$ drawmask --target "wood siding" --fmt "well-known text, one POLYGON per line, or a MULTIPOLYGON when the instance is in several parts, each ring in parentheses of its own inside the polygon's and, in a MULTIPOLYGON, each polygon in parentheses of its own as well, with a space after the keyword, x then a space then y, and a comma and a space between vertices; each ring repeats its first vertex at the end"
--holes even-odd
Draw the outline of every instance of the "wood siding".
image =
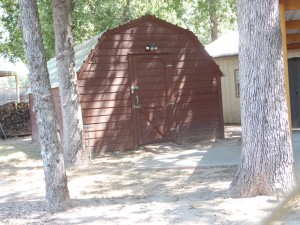
POLYGON ((85 129, 86 145, 90 145, 94 155, 109 151, 122 151, 133 148, 141 144, 164 140, 159 135, 168 135, 173 141, 187 138, 198 140, 223 137, 223 124, 220 79, 220 71, 196 38, 191 32, 152 17, 147 17, 130 23, 107 32, 101 38, 80 71, 78 77, 78 85, 85 129), (165 65, 157 61, 143 61, 138 64, 138 72, 139 92, 130 91, 134 81, 130 71, 129 54, 152 55, 159 58, 161 54, 169 54, 171 58, 171 65, 165 65), (163 113, 163 119, 156 122, 156 129, 148 130, 151 125, 151 118, 156 116, 157 112, 162 110, 161 106, 171 103, 168 110, 171 114, 172 120, 167 119, 163 113), (137 94, 142 103, 142 108, 153 108, 150 114, 137 122, 135 103, 137 94), (166 66, 171 68, 170 83, 163 83, 166 66), (145 46, 153 42, 159 48, 155 53, 146 51, 145 46), (137 139, 141 135, 147 135, 147 140, 137 139), (170 99, 166 94, 171 94, 170 99), (172 89, 172 93, 167 92, 172 89))
MULTIPOLYGON (((224 76, 221 78, 222 88, 223 115, 224 119, 224 123, 230 124, 233 123, 241 123, 240 98, 236 96, 235 77, 235 70, 239 70, 239 62, 237 54, 236 56, 215 58, 216 65, 219 65, 220 70, 222 71, 224 76)), ((288 58, 300 57, 300 50, 288 50, 288 58)))
POLYGON ((222 89, 223 114, 224 119, 224 123, 239 123, 241 122, 240 99, 241 98, 236 95, 235 78, 235 71, 239 69, 239 61, 237 56, 233 56, 235 57, 217 58, 216 57, 215 61, 219 66, 224 75, 221 79, 222 89))

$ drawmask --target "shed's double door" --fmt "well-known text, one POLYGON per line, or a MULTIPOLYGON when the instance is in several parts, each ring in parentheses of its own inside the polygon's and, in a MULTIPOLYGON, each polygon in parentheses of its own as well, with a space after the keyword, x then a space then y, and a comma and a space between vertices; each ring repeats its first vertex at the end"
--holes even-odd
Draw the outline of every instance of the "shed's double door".
POLYGON ((148 54, 133 54, 129 55, 129 59, 131 87, 131 97, 132 103, 135 143, 136 146, 150 143, 170 141, 171 137, 170 132, 172 128, 173 121, 172 108, 173 103, 171 98, 172 94, 172 59, 170 54, 154 54, 150 53, 148 54))

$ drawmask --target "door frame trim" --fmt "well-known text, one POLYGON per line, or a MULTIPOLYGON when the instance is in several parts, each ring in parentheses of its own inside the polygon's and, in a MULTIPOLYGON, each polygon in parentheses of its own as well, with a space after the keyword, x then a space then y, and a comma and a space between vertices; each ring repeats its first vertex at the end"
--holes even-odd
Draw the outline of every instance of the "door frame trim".
MULTIPOLYGON (((167 89, 166 89, 168 97, 168 103, 166 104, 173 102, 173 82, 172 77, 173 73, 172 56, 172 54, 167 52, 130 52, 128 55, 129 71, 130 85, 132 114, 133 122, 134 146, 136 150, 139 146, 139 140, 143 139, 140 137, 141 133, 140 129, 139 112, 134 107, 135 98, 133 93, 131 87, 136 86, 137 86, 137 76, 135 76, 134 72, 137 65, 135 58, 139 56, 140 56, 141 59, 143 56, 148 57, 157 55, 160 56, 168 56, 170 60, 170 63, 172 66, 167 66, 169 65, 166 61, 166 81, 167 89)), ((173 110, 166 109, 168 110, 168 121, 170 128, 170 129, 174 126, 173 111, 173 110)), ((172 140, 172 136, 170 130, 169 132, 169 138, 170 142, 172 140)), ((173 106, 170 105, 169 107, 173 106)))

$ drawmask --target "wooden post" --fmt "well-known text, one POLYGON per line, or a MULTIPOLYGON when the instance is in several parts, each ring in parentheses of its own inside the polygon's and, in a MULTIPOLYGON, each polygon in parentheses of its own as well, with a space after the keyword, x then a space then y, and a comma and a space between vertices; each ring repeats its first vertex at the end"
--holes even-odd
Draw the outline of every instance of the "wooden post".
POLYGON ((17 103, 20 103, 20 98, 19 83, 19 79, 17 74, 15 74, 16 89, 17 101, 17 103))
POLYGON ((17 75, 15 71, 0 71, 0 77, 6 77, 13 76, 15 77, 16 87, 17 103, 21 102, 20 101, 19 83, 18 75, 17 75))
POLYGON ((289 81, 288 62, 287 43, 286 34, 286 30, 285 11, 285 4, 284 0, 280 0, 280 14, 281 22, 282 40, 283 53, 284 67, 285 86, 286 98, 288 110, 289 123, 291 135, 292 137, 292 127, 291 114, 290 95, 289 81))

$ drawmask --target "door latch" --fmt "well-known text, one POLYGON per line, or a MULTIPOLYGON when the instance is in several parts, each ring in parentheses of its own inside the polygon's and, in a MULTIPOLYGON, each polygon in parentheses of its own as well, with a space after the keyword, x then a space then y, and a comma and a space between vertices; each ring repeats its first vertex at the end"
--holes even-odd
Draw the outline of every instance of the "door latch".
POLYGON ((136 94, 135 98, 136 96, 136 101, 134 107, 136 109, 140 109, 141 107, 140 101, 138 96, 136 94))
POLYGON ((135 98, 136 96, 136 105, 140 104, 139 103, 139 98, 136 94, 135 98))

